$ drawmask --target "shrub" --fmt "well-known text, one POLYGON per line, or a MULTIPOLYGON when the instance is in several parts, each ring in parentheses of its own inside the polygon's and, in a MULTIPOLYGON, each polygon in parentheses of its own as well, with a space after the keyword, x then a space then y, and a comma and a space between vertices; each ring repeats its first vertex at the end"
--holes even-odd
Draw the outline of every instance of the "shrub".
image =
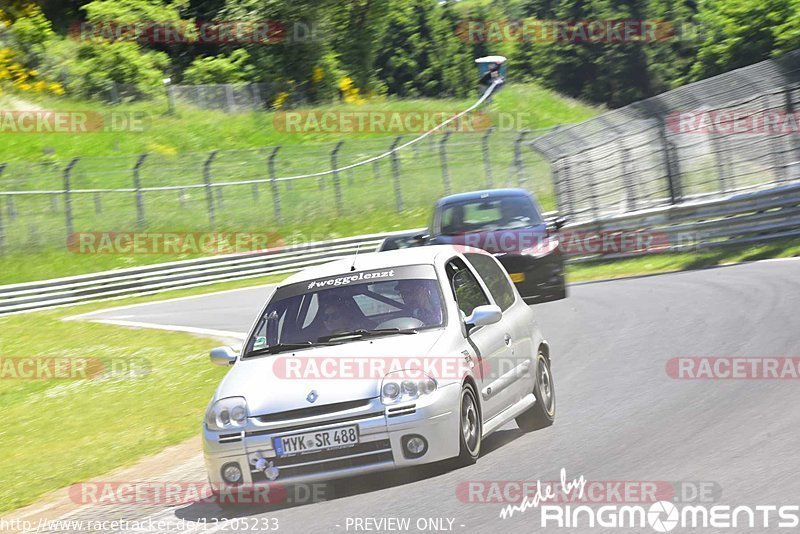
POLYGON ((250 81, 253 68, 249 63, 250 57, 245 49, 237 49, 228 56, 219 56, 196 58, 184 72, 184 81, 190 84, 242 83, 250 81))

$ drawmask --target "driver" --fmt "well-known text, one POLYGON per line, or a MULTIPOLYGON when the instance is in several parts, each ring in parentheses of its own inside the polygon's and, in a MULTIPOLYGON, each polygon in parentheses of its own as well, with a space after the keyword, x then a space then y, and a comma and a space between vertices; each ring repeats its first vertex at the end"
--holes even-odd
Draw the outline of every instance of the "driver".
POLYGON ((320 315, 322 320, 322 325, 327 335, 332 335, 349 331, 351 329, 348 323, 346 308, 340 299, 330 299, 321 303, 320 315))
POLYGON ((441 310, 435 305, 427 285, 417 280, 403 280, 398 283, 397 288, 401 295, 405 304, 413 317, 421 321, 426 325, 436 325, 441 323, 441 310))

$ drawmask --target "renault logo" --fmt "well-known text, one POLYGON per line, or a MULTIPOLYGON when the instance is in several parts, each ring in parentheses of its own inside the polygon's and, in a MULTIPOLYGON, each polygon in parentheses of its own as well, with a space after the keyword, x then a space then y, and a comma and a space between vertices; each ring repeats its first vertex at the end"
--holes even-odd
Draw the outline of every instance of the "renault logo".
POLYGON ((316 390, 312 390, 305 399, 310 403, 314 403, 318 398, 318 394, 316 390))

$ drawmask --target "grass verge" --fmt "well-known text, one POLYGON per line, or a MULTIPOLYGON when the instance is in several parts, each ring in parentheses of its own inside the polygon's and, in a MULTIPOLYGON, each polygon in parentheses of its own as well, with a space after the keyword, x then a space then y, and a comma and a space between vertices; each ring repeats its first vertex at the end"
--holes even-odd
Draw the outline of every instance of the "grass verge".
POLYGON ((696 252, 655 254, 635 258, 611 261, 596 261, 569 265, 567 269, 568 281, 573 282, 620 278, 641 275, 698 269, 728 264, 766 259, 796 257, 800 256, 800 241, 796 239, 784 239, 756 245, 735 246, 696 252))
POLYGON ((113 306, 135 304, 277 282, 286 275, 264 277, 173 291, 157 295, 96 303, 44 312, 0 317, 0 401, 7 421, 0 430, 0 513, 29 504, 45 493, 133 463, 170 445, 178 443, 198 433, 206 404, 226 370, 210 365, 207 355, 215 341, 187 334, 148 330, 146 336, 139 330, 81 321, 62 321, 66 317, 113 306), (86 379, 55 378, 36 380, 12 378, 28 369, 17 367, 15 358, 85 358, 90 360, 86 379), (147 373, 93 375, 97 357, 108 369, 112 362, 118 366, 131 361, 136 369, 147 373))

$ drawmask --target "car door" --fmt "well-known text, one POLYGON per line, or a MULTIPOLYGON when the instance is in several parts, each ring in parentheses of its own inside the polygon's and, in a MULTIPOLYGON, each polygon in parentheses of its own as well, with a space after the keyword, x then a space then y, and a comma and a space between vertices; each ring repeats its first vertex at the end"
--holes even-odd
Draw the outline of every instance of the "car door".
POLYGON ((511 352, 510 356, 514 370, 515 384, 509 386, 514 390, 511 401, 512 403, 521 399, 532 391, 534 378, 532 369, 535 362, 533 331, 529 313, 503 267, 495 257, 486 254, 474 253, 464 253, 465 257, 483 281, 495 303, 500 307, 503 314, 502 322, 511 338, 511 352))
MULTIPOLYGON (((473 327, 467 334, 466 339, 471 348, 470 355, 477 360, 479 369, 475 374, 478 379, 479 394, 482 406, 484 421, 489 420, 509 406, 512 393, 507 387, 503 387, 502 376, 510 367, 511 355, 510 334, 502 321, 491 325, 473 327)), ((492 304, 483 286, 472 270, 461 258, 453 258, 448 264, 448 275, 452 291, 462 315, 462 322, 478 306, 492 304)))

